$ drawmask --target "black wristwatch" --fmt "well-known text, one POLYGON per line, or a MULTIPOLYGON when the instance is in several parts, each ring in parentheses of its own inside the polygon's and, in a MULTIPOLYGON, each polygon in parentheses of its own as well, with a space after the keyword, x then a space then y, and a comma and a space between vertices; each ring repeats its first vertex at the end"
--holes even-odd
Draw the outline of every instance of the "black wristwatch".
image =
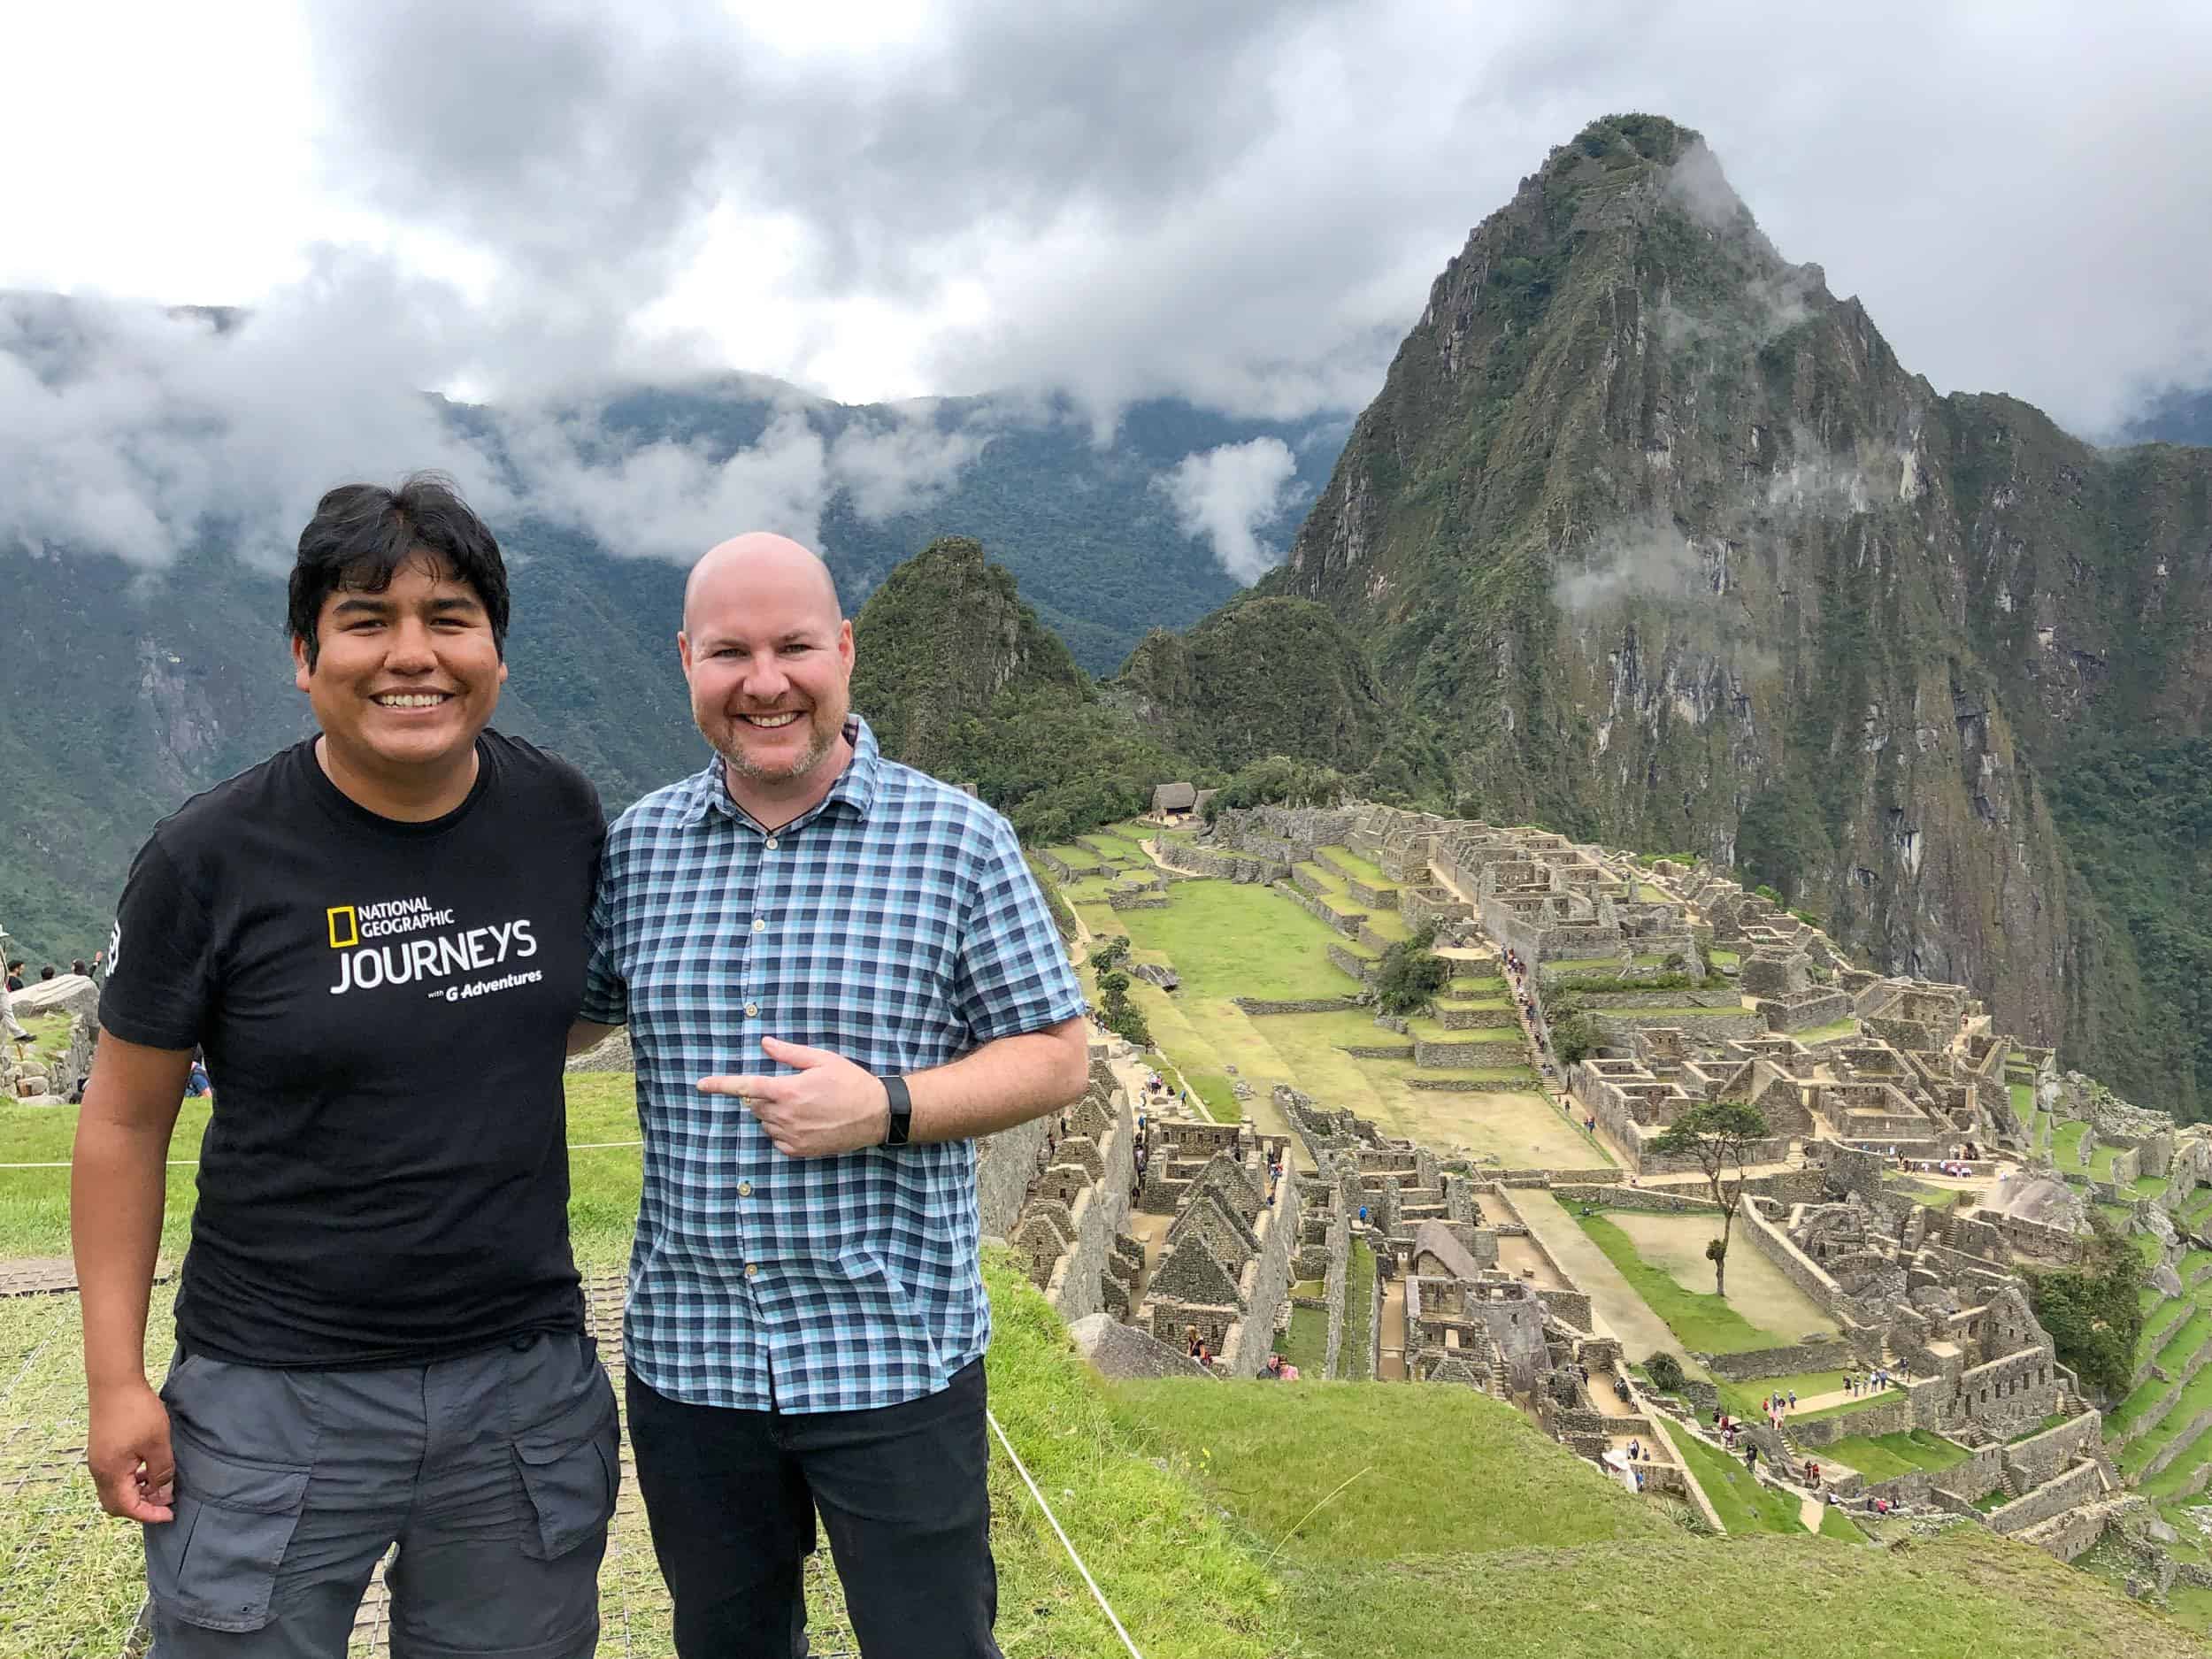
POLYGON ((912 1109, 909 1087, 902 1077, 885 1076, 879 1079, 886 1088, 889 1110, 886 1135, 881 1144, 887 1147, 907 1145, 910 1135, 912 1109))

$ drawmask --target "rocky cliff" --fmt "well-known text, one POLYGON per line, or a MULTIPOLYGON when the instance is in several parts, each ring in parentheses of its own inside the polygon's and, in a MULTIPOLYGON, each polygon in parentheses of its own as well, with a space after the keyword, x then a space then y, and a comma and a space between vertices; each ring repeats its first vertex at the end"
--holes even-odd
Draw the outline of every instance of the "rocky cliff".
POLYGON ((1317 600, 1368 647, 1384 681, 1440 724, 1463 787, 1488 812, 1657 849, 1695 849, 1773 883, 1881 967, 1975 985, 2010 1030, 2097 1045, 2116 942, 2079 880, 2046 795, 2050 772, 2119 720, 2152 719, 2169 733, 2202 730, 2208 699, 2208 453, 2162 446, 2105 454, 2068 437, 2031 407, 1997 396, 1942 396, 1899 363, 1859 302, 1831 294, 1818 266, 1787 263, 1762 234, 1695 134, 1654 117, 1601 120, 1552 156, 1446 268, 1268 592, 1317 600))

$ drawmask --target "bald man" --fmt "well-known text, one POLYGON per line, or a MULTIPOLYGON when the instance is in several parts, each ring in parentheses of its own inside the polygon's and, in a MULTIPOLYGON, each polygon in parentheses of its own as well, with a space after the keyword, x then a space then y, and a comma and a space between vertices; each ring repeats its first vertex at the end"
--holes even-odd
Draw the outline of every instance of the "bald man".
POLYGON ((681 1659, 804 1653, 802 1565, 822 1516, 864 1655, 995 1655, 995 1574, 988 1547, 984 1367, 990 1315, 979 1270, 973 1140, 1070 1102, 1087 1080, 1082 999, 1058 936, 1005 819, 964 793, 886 758, 849 702, 854 635, 819 557, 787 538, 749 534, 715 547, 691 572, 678 648, 696 724, 716 754, 705 769, 635 803, 611 829, 594 912, 581 1041, 626 1021, 636 1058, 645 1166, 626 1328, 629 1421, 656 1549, 672 1595, 681 1659))

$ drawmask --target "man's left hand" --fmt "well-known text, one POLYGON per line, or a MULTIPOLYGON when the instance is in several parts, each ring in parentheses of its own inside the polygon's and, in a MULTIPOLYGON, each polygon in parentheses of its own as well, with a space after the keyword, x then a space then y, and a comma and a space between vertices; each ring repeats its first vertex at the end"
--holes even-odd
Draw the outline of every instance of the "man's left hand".
POLYGON ((769 1059, 795 1068, 795 1075, 736 1075, 707 1077, 696 1084, 699 1093, 732 1095, 747 1102, 779 1151, 795 1157, 820 1157, 879 1145, 884 1140, 887 1121, 888 1095, 881 1080, 839 1054, 764 1037, 760 1047, 769 1059))

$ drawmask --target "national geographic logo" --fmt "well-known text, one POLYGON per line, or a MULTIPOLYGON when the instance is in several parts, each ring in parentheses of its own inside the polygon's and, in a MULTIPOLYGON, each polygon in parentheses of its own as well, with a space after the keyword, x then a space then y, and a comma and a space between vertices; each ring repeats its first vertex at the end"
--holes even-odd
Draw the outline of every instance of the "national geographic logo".
POLYGON ((461 983, 465 976, 481 974, 536 956, 539 948, 530 919, 520 918, 468 928, 458 926, 453 908, 438 906, 425 895, 325 908, 328 947, 338 955, 338 980, 328 988, 333 995, 412 984, 422 987, 429 996, 454 1001, 538 981, 542 974, 534 970, 474 983, 461 983))

